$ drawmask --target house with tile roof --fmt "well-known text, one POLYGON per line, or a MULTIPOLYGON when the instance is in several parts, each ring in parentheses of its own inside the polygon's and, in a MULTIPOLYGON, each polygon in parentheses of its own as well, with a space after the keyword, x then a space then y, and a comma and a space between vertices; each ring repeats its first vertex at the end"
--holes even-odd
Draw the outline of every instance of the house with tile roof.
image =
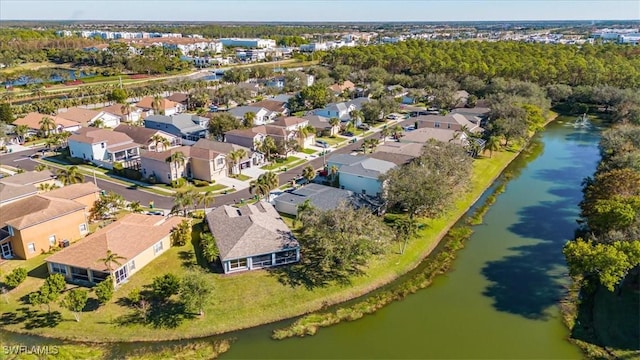
POLYGON ((68 132, 72 132, 81 128, 81 124, 75 121, 66 119, 59 116, 48 115, 35 112, 31 112, 16 120, 11 124, 16 126, 23 125, 27 126, 28 128, 27 136, 36 136, 40 131, 40 123, 44 117, 47 117, 53 119, 56 127, 51 131, 55 133, 68 132))
POLYGON ((308 121, 308 124, 313 127, 316 131, 316 136, 330 136, 337 135, 341 129, 339 124, 335 126, 331 126, 329 122, 330 119, 326 117, 317 115, 306 115, 302 117, 302 118, 308 121))
POLYGON ((238 121, 242 122, 246 114, 250 112, 254 113, 255 115, 254 125, 264 125, 272 122, 278 116, 279 112, 273 111, 263 107, 253 104, 249 106, 239 106, 228 110, 228 113, 235 117, 238 121))
POLYGON ((118 115, 110 113, 104 110, 99 111, 77 107, 72 107, 58 113, 58 116, 62 118, 80 123, 83 127, 92 126, 99 119, 102 123, 101 127, 110 128, 114 128, 120 124, 120 118, 118 115))
POLYGON ((286 101, 281 101, 273 99, 266 99, 253 103, 252 106, 264 108, 271 111, 281 115, 279 116, 288 116, 289 112, 286 101))
POLYGON ((118 116, 122 122, 138 123, 141 119, 149 114, 142 109, 132 105, 128 110, 121 104, 116 103, 109 106, 102 108, 101 110, 108 113, 118 116))
POLYGON ((49 273, 54 274, 58 273, 64 275, 68 282, 86 285, 94 284, 104 281, 110 274, 116 287, 125 283, 131 276, 165 252, 171 247, 170 237, 171 231, 186 218, 175 216, 171 217, 137 214, 129 214, 122 218, 112 223, 79 241, 59 251, 45 259, 49 273), (100 260, 106 256, 108 250, 122 257, 121 265, 113 263, 109 266, 100 260))
POLYGON ((31 171, 0 178, 0 207, 21 199, 38 194, 38 187, 43 184, 57 184, 56 177, 50 170, 44 170, 40 171, 31 171))
POLYGON ((70 185, 59 189, 25 198, 3 206, 0 212, 0 255, 5 259, 17 257, 23 259, 31 258, 80 238, 88 233, 87 216, 90 208, 98 197, 98 188, 92 183, 70 185))
POLYGON ((186 106, 180 103, 175 102, 164 98, 160 99, 159 110, 160 108, 160 114, 155 114, 153 103, 154 101, 154 97, 148 96, 141 99, 141 100, 136 103, 136 107, 140 108, 143 112, 148 112, 152 115, 164 115, 169 116, 180 113, 186 111, 186 106))
POLYGON ((328 118, 338 118, 342 123, 347 122, 351 120, 351 112, 355 110, 361 110, 363 104, 372 101, 368 98, 364 97, 360 97, 344 102, 340 102, 327 104, 324 108, 320 109, 316 109, 312 112, 316 115, 321 116, 328 118))
POLYGON ((328 169, 330 169, 334 166, 338 168, 338 176, 340 188, 352 191, 355 193, 379 197, 383 196, 384 188, 383 183, 380 179, 386 172, 395 167, 395 163, 366 156, 345 154, 338 154, 327 159, 328 169))
POLYGON ((249 270, 253 270, 298 262, 300 258, 300 247, 294 235, 271 204, 262 201, 255 204, 246 205, 238 208, 227 205, 220 206, 207 214, 206 219, 219 251, 219 256, 225 274, 249 270))
POLYGON ((338 95, 341 94, 346 91, 351 91, 355 90, 355 85, 352 81, 347 80, 341 83, 337 83, 330 86, 329 87, 329 88, 333 93, 338 95))
POLYGON ((93 128, 81 128, 73 133, 68 140, 69 147, 71 156, 77 158, 86 160, 109 169, 113 168, 113 164, 117 162, 121 163, 126 168, 137 167, 139 163, 140 150, 138 145, 127 135, 123 133, 105 129, 93 128))
POLYGON ((171 116, 165 115, 154 115, 144 118, 144 127, 149 129, 160 130, 178 137, 184 139, 183 144, 188 145, 202 138, 206 138, 208 134, 208 126, 209 120, 208 118, 190 114, 176 114, 171 116))
POLYGON ((124 124, 120 124, 113 130, 115 131, 123 133, 129 136, 134 142, 140 146, 141 150, 156 151, 164 151, 172 147, 181 146, 182 142, 181 138, 163 131, 139 126, 133 126, 124 124), (167 140, 169 144, 166 148, 162 143, 156 143, 152 140, 155 134, 167 140))
POLYGON ((198 179, 210 181, 233 174, 238 174, 244 169, 264 164, 264 154, 239 145, 230 143, 213 141, 206 139, 201 139, 193 145, 191 151, 191 166, 193 177, 198 179), (246 155, 230 168, 227 158, 230 153, 238 150, 243 150, 246 155))
POLYGON ((192 148, 189 146, 181 146, 172 148, 162 151, 154 151, 142 150, 140 157, 140 170, 144 178, 152 178, 157 182, 169 184, 173 181, 183 177, 188 178, 192 177, 190 162, 190 157, 192 148), (168 162, 167 159, 177 152, 181 152, 185 158, 184 163, 168 162))

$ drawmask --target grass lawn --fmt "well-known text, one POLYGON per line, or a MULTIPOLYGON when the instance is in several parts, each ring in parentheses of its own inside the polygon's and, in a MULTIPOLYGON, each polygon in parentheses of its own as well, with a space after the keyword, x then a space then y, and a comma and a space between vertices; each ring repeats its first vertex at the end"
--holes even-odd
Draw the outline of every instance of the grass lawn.
POLYGON ((317 153, 318 151, 311 149, 302 149, 301 152, 303 152, 303 153, 311 155, 317 153))
POLYGON ((349 139, 346 138, 341 136, 335 136, 333 137, 317 137, 316 140, 321 140, 325 141, 331 146, 337 145, 349 139))
POLYGON ((198 187, 194 188, 199 192, 214 191, 222 190, 227 188, 228 187, 222 184, 214 184, 212 185, 211 185, 203 187, 198 187))
MULTIPOLYGON (((418 238, 408 243, 405 253, 401 255, 394 249, 385 254, 371 260, 364 276, 353 278, 350 286, 331 285, 326 287, 309 290, 304 287, 292 287, 281 283, 275 274, 264 270, 255 271, 229 276, 211 272, 206 275, 206 280, 215 290, 212 294, 210 303, 205 307, 205 317, 185 320, 174 328, 157 328, 140 324, 118 325, 118 317, 131 313, 131 309, 121 304, 119 300, 127 295, 133 288, 141 288, 151 282, 153 277, 169 272, 182 275, 195 263, 202 264, 197 243, 198 235, 194 235, 194 244, 171 248, 133 276, 130 281, 117 290, 114 298, 110 303, 84 315, 80 323, 74 322, 70 313, 53 304, 53 309, 61 312, 63 320, 54 327, 37 327, 27 330, 25 322, 14 322, 3 325, 9 330, 76 340, 99 341, 129 341, 173 339, 212 335, 293 317, 320 309, 328 304, 336 304, 367 293, 393 280, 415 267, 437 245, 438 241, 466 211, 517 154, 510 152, 496 152, 491 158, 481 158, 475 161, 471 190, 456 202, 454 207, 445 215, 435 220, 424 220, 418 238), (246 300, 249 293, 252 301, 246 300)), ((8 294, 9 303, 3 307, 3 312, 18 312, 18 308, 26 306, 18 299, 40 286, 41 279, 29 277, 27 282, 8 294)), ((41 309, 32 308, 41 313, 41 309)))
POLYGON ((230 177, 241 181, 245 181, 253 179, 251 177, 244 174, 237 174, 235 175, 231 175, 230 177))
POLYGON ((282 167, 286 167, 293 163, 298 161, 302 159, 299 158, 294 156, 290 156, 285 159, 278 158, 272 163, 268 165, 262 166, 261 169, 271 171, 276 170, 282 167))

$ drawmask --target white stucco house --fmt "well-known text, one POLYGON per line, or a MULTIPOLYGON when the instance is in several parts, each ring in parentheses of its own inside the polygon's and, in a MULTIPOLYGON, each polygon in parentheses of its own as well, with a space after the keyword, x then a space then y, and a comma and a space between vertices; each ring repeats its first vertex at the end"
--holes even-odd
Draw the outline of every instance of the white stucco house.
POLYGON ((117 162, 121 163, 125 167, 137 167, 139 163, 140 152, 138 144, 133 141, 129 136, 123 133, 104 129, 94 128, 81 128, 73 133, 68 140, 70 152, 71 156, 86 160, 109 169, 113 168, 113 164, 117 162))

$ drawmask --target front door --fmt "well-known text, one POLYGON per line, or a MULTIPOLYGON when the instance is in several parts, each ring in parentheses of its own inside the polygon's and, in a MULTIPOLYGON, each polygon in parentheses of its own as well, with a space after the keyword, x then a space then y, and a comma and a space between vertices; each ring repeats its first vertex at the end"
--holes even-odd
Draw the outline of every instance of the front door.
POLYGON ((0 245, 0 251, 2 258, 7 259, 12 259, 14 256, 12 249, 11 243, 10 242, 6 242, 0 245))

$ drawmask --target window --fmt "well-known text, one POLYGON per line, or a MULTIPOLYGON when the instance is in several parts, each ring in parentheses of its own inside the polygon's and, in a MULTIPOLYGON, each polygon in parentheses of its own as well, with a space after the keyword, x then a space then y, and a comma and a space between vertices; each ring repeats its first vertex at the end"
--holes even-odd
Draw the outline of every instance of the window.
POLYGON ((53 273, 57 273, 61 274, 66 275, 66 266, 61 264, 55 263, 51 263, 51 270, 53 273))
POLYGON ((362 194, 365 194, 366 196, 366 189, 362 189, 362 194))
POLYGON ((436 128, 440 128, 441 125, 440 122, 435 122, 434 127, 436 128))
POLYGON ((127 266, 124 266, 119 269, 115 271, 115 274, 116 284, 119 284, 127 279, 129 274, 127 266))
POLYGON ((104 149, 105 148, 105 144, 103 141, 101 144, 101 148, 104 149))
POLYGON ((128 264, 129 271, 135 270, 136 266, 135 268, 135 260, 131 260, 128 264))
POLYGON ((14 231, 12 227, 11 226, 7 226, 7 230, 10 236, 14 236, 14 231))
POLYGON ((296 260, 296 252, 295 250, 291 250, 289 251, 285 251, 277 253, 276 254, 275 264, 277 265, 282 264, 288 263, 297 261, 296 260))
POLYGON ((217 165, 221 165, 224 164, 225 161, 224 158, 218 158, 216 162, 217 165))
POLYGON ((28 243, 28 247, 27 245, 28 251, 30 253, 35 253, 36 251, 35 244, 33 243, 28 243))
POLYGON ((167 176, 170 181, 171 179, 171 174, 169 173, 168 172, 167 176))
POLYGON ((252 257, 252 267, 255 268, 260 268, 270 266, 272 265, 272 256, 271 254, 268 254, 264 255, 256 256, 252 257))
POLYGON ((87 227, 86 223, 83 223, 79 225, 79 229, 81 233, 84 233, 88 231, 87 228, 87 227))
POLYGON ((235 269, 246 268, 247 266, 247 259, 245 258, 241 259, 229 260, 229 268, 230 270, 235 269))
POLYGON ((451 128, 451 124, 447 124, 447 129, 450 129, 451 128))
POLYGON ((153 248, 154 252, 154 255, 156 255, 161 252, 163 251, 163 245, 162 241, 157 242, 159 243, 154 244, 153 248))
POLYGON ((49 238, 49 243, 52 247, 53 246, 56 244, 56 236, 54 235, 50 235, 49 238))

